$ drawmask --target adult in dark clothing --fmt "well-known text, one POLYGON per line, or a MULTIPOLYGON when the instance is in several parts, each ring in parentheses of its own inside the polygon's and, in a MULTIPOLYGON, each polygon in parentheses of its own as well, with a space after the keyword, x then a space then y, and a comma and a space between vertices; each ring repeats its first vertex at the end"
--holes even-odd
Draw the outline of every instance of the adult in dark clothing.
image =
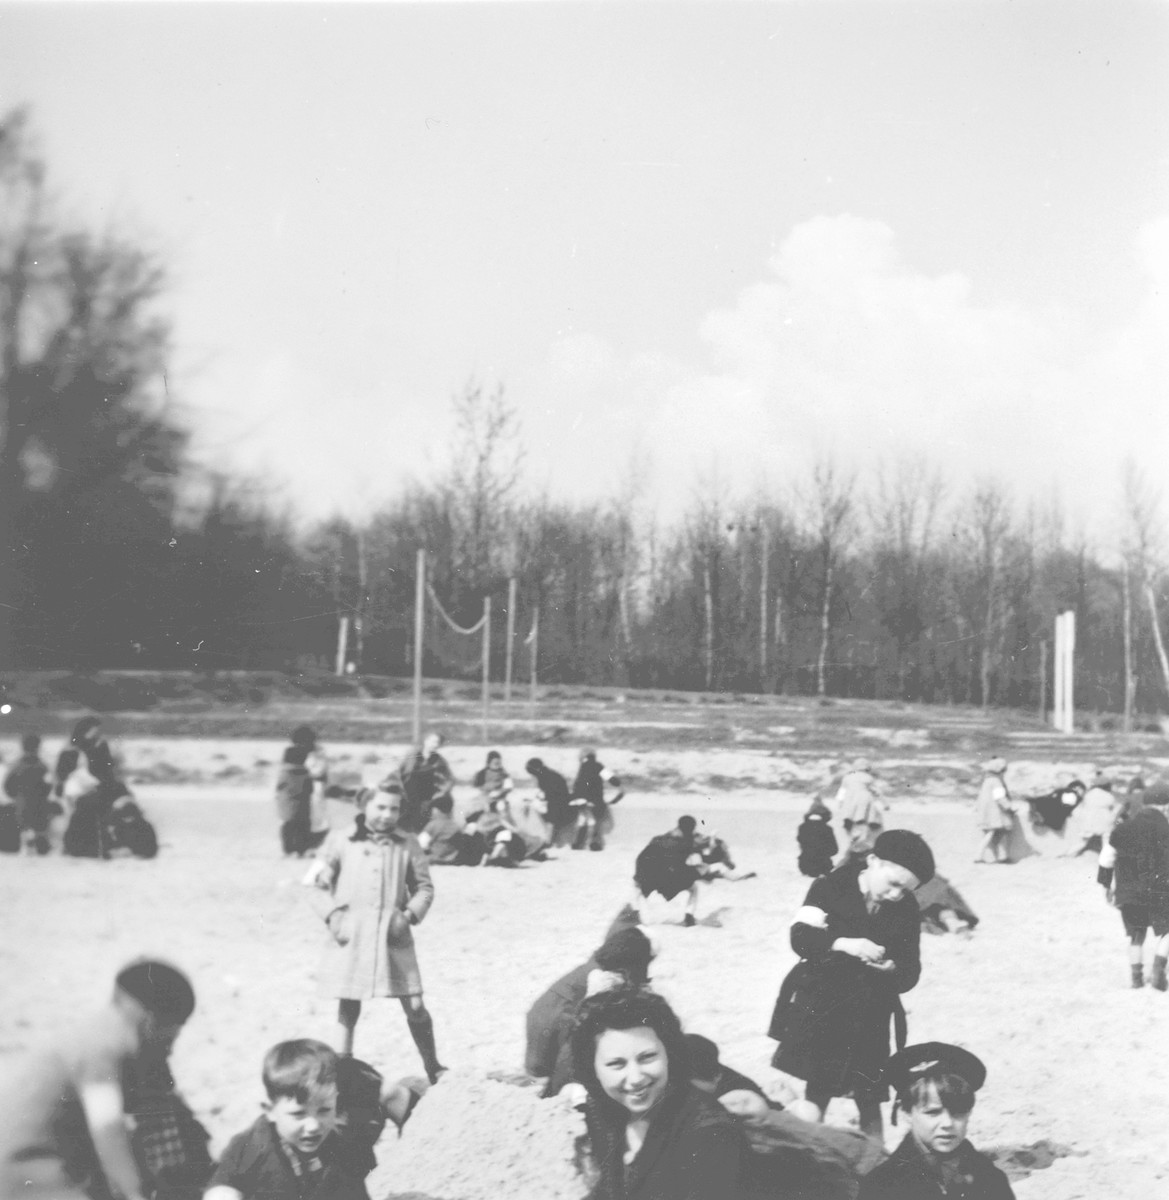
POLYGON ((402 786, 403 803, 399 828, 405 832, 417 834, 423 830, 429 821, 434 801, 440 796, 453 794, 454 776, 448 762, 440 752, 445 740, 440 733, 432 732, 424 739, 421 749, 412 752, 403 760, 396 775, 402 786))
POLYGON ((1169 956, 1169 821, 1159 807, 1142 804, 1143 789, 1129 792, 1126 806, 1101 853, 1098 879, 1120 911, 1129 945, 1129 957, 1133 988, 1144 985, 1144 947, 1150 926, 1155 939, 1150 983, 1161 992, 1169 989, 1166 967, 1169 956))
POLYGON ((570 1037, 578 1007, 590 992, 619 982, 643 987, 648 981, 648 968, 654 954, 649 940, 639 929, 627 928, 610 935, 590 958, 560 978, 537 999, 527 1014, 527 1038, 524 1069, 533 1077, 548 1080, 542 1095, 555 1096, 573 1077, 570 1037))
POLYGON ((815 878, 828 874, 832 869, 834 860, 839 848, 832 826, 831 811, 817 798, 810 807, 797 831, 797 842, 799 849, 797 864, 801 874, 815 878))
POLYGON ((563 847, 571 842, 575 826, 576 816, 572 807, 568 784, 564 776, 549 767, 539 758, 534 757, 528 760, 525 766, 540 792, 545 808, 544 816, 551 827, 551 844, 556 847, 563 847))
POLYGON ((696 833, 697 822, 691 815, 680 817, 675 828, 651 839, 638 855, 635 862, 634 883, 641 897, 647 898, 656 893, 668 901, 685 892, 689 894, 683 923, 687 926, 695 926, 699 882, 709 875, 702 856, 703 844, 696 833))
POLYGON ((625 796, 620 779, 597 760, 595 752, 591 748, 580 751, 579 768, 572 789, 572 801, 578 809, 578 821, 571 849, 598 851, 603 850, 614 823, 609 809, 625 796), (608 782, 617 789, 611 800, 605 801, 605 786, 608 782))
POLYGON ((862 1178, 858 1200, 1015 1200, 1007 1176, 966 1140, 966 1131, 976 1092, 985 1080, 986 1070, 978 1058, 960 1047, 934 1042, 908 1047, 890 1060, 885 1080, 895 1089, 903 1113, 909 1117, 910 1131, 888 1160, 862 1178))
POLYGON ((807 1082, 805 1096, 823 1112, 832 1096, 852 1096, 857 1104, 862 1132, 879 1138, 881 1130, 880 1102, 888 1095, 881 1078, 889 1056, 889 1023, 895 1023, 898 1045, 904 1044, 904 1013, 898 995, 914 988, 920 976, 920 914, 913 890, 934 876, 933 855, 923 839, 907 830, 883 831, 865 861, 851 861, 813 883, 791 929, 791 945, 801 960, 784 979, 768 1033, 780 1043, 772 1065, 807 1082))
POLYGON ((717 1102, 694 1087, 689 1077, 685 1042, 678 1019, 664 999, 648 991, 624 987, 590 997, 582 1004, 572 1041, 573 1058, 587 1094, 586 1121, 589 1148, 598 1176, 588 1200, 738 1200, 742 1195, 746 1148, 745 1136, 733 1118, 717 1102))

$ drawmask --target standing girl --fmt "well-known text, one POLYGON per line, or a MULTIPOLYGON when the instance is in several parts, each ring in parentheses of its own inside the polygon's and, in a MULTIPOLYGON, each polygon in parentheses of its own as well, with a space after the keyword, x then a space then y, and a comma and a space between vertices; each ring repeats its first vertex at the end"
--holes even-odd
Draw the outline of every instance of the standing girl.
POLYGON ((1011 831, 1014 817, 1010 796, 1005 783, 1006 760, 997 756, 982 764, 984 774, 977 801, 977 817, 984 839, 975 862, 982 863, 986 861, 986 854, 990 853, 992 863, 1009 862, 1006 841, 1011 831))
POLYGON ((851 861, 814 881, 791 929, 791 945, 801 960, 785 978, 773 1013, 769 1035, 780 1043, 771 1063, 780 1070, 807 1081, 805 1097, 823 1112, 832 1096, 852 1096, 858 1106, 862 1133, 881 1137, 880 1102, 888 1096, 881 1077, 889 1057, 890 1021, 896 1024, 898 1045, 904 1045, 905 1017, 898 995, 914 988, 920 976, 920 915, 913 890, 934 876, 934 859, 929 847, 919 835, 901 829, 882 832, 867 859, 851 861))
POLYGON ((411 930, 429 911, 434 895, 427 857, 414 835, 398 829, 402 799, 400 788, 393 783, 390 790, 364 788, 357 797, 361 812, 352 833, 334 832, 322 847, 305 881, 327 893, 316 906, 324 919, 330 936, 323 962, 321 987, 324 994, 338 998, 338 1051, 343 1055, 352 1055, 355 1029, 365 999, 398 997, 431 1083, 445 1070, 437 1057, 432 1019, 423 1002, 422 986, 411 930))

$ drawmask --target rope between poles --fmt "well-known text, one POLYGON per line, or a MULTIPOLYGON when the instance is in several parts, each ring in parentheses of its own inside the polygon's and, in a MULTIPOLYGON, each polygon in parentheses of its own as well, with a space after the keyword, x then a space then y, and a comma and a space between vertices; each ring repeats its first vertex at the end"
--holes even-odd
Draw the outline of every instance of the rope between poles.
POLYGON ((451 628, 456 632, 463 635, 471 635, 482 629, 486 621, 486 612, 473 626, 466 628, 461 626, 451 618, 442 605, 434 591, 432 585, 427 580, 426 587, 429 596, 439 613, 451 628))

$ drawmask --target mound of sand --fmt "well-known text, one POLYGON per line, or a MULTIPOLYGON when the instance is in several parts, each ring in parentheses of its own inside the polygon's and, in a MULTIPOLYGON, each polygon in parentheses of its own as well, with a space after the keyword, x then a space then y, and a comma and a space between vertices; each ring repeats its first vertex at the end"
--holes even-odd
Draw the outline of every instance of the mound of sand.
POLYGON ((379 1166, 367 1183, 373 1200, 405 1200, 409 1197, 425 1197, 429 1200, 496 1200, 503 1195, 539 1197, 543 1200, 581 1200, 587 1189, 574 1163, 577 1139, 584 1134, 584 1118, 559 1100, 541 1100, 536 1088, 515 1086, 466 1071, 451 1071, 444 1075, 419 1104, 397 1142, 384 1137, 378 1148, 379 1166))

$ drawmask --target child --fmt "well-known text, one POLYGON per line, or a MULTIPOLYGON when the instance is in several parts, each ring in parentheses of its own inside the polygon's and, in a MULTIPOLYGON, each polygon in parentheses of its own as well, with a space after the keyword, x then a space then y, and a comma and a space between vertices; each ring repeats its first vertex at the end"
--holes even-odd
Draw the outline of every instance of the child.
POLYGON ((966 1140, 966 1131, 976 1092, 985 1082, 986 1072, 981 1060, 966 1050, 945 1043, 931 1042, 908 1047, 891 1058, 886 1071, 886 1082, 894 1088, 901 1109, 909 1116, 910 1131, 890 1158, 862 1178, 858 1200, 943 1200, 953 1196, 963 1200, 1015 1200, 1006 1175, 966 1140))
POLYGON ((582 850, 587 846, 590 851, 602 851, 614 824, 610 809, 625 796, 620 779, 597 760, 594 749, 583 749, 579 756, 579 767, 572 791, 572 800, 579 813, 577 827, 572 846, 572 850, 582 850), (617 790, 611 800, 606 801, 604 794, 606 782, 617 790))
POLYGON ((1099 862, 1098 880, 1105 888, 1109 899, 1119 908, 1128 940, 1132 988, 1144 987, 1144 945, 1151 925, 1155 941, 1150 982, 1157 991, 1169 990, 1166 967, 1169 956, 1169 824, 1163 812, 1142 802, 1145 791, 1130 791, 1126 807, 1102 851, 1099 862))
POLYGON ((127 1200, 139 1200, 157 1189, 156 1169, 175 1168, 179 1158, 194 1160, 207 1154, 202 1132, 192 1118, 163 1149, 150 1135, 156 1131, 155 1108, 140 1112, 134 1098, 142 1092, 140 1080, 170 1077, 166 1062, 176 1037, 195 1007, 194 993, 185 975, 167 963, 140 959, 118 973, 111 1002, 70 1036, 55 1038, 50 1049, 30 1057, 21 1068, 5 1071, 4 1087, 0 1090, 0 1196, 50 1196, 57 1200, 107 1200, 111 1192, 127 1200), (132 1144, 128 1116, 140 1125, 132 1144))
POLYGON ((419 842, 425 851, 432 865, 476 866, 481 862, 486 850, 485 840, 477 831, 469 829, 453 815, 453 799, 449 794, 434 799, 431 818, 419 837, 419 842))
POLYGON ((934 856, 921 836, 898 828, 881 833, 867 859, 851 861, 813 883, 791 929, 791 945, 801 959, 783 981, 768 1034, 781 1044, 771 1062, 780 1070, 807 1081, 805 1097, 824 1112, 831 1097, 852 1095, 858 1107, 862 1132, 879 1138, 881 1131, 880 1103, 887 1093, 879 1081, 889 1056, 889 1029, 891 1020, 903 1034, 905 1016, 898 995, 914 988, 920 976, 920 914, 912 891, 934 875, 934 856))
POLYGON ((1006 863, 1010 861, 1006 846, 1006 842, 1012 827, 1014 815, 1005 781, 1007 766, 1006 759, 995 757, 982 764, 983 776, 977 801, 978 822, 984 838, 975 862, 981 864, 986 862, 987 853, 991 854, 990 863, 1006 863))
POLYGON ((316 740, 314 731, 306 726, 299 726, 291 735, 291 743, 284 751, 276 788, 276 801, 280 827, 281 844, 284 854, 301 857, 324 841, 325 831, 315 834, 312 827, 312 807, 316 782, 309 761, 315 750, 316 740))
POLYGON ((473 778, 473 784, 480 792, 482 802, 486 807, 493 801, 506 798, 513 788, 513 782, 503 765, 502 757, 498 751, 491 751, 487 754, 485 766, 478 771, 473 778))
POLYGON ((415 834, 424 829, 429 821, 434 803, 440 796, 453 795, 454 776, 448 761, 440 752, 446 740, 441 733, 435 731, 428 734, 419 750, 411 752, 403 761, 395 774, 381 784, 394 782, 400 785, 403 802, 402 808, 401 829, 415 834))
POLYGON ((545 819, 550 827, 550 842, 553 847, 563 847, 571 842, 575 827, 575 813, 572 806, 567 782, 561 774, 549 767, 539 758, 533 757, 526 762, 525 768, 534 780, 539 791, 545 819))
POLYGON ((279 1043, 268 1052, 263 1063, 263 1082, 267 1096, 263 1115, 246 1131, 232 1139, 212 1177, 204 1200, 368 1200, 361 1169, 337 1134, 338 1060, 332 1049, 321 1042, 303 1039, 279 1043))
POLYGON ((433 1083, 446 1068, 437 1059, 432 1019, 425 1006, 411 928, 423 919, 435 897, 427 858, 416 837, 399 829, 402 801, 401 788, 389 780, 390 790, 363 788, 357 798, 361 811, 352 834, 335 832, 328 837, 305 881, 326 893, 316 904, 330 935, 322 970, 322 992, 338 998, 339 1053, 352 1055, 355 1029, 364 1000, 379 997, 399 997, 428 1078, 433 1083))
POLYGON ((855 761, 844 775, 837 794, 838 814, 849 842, 839 861, 840 866, 850 858, 862 858, 870 852, 876 839, 884 828, 885 808, 875 790, 875 774, 869 760, 862 758, 855 761))
POLYGON ((797 831, 797 842, 799 847, 798 868, 801 874, 814 878, 827 874, 832 870, 833 860, 839 849, 837 840, 832 828, 830 812, 818 796, 813 802, 797 831))

